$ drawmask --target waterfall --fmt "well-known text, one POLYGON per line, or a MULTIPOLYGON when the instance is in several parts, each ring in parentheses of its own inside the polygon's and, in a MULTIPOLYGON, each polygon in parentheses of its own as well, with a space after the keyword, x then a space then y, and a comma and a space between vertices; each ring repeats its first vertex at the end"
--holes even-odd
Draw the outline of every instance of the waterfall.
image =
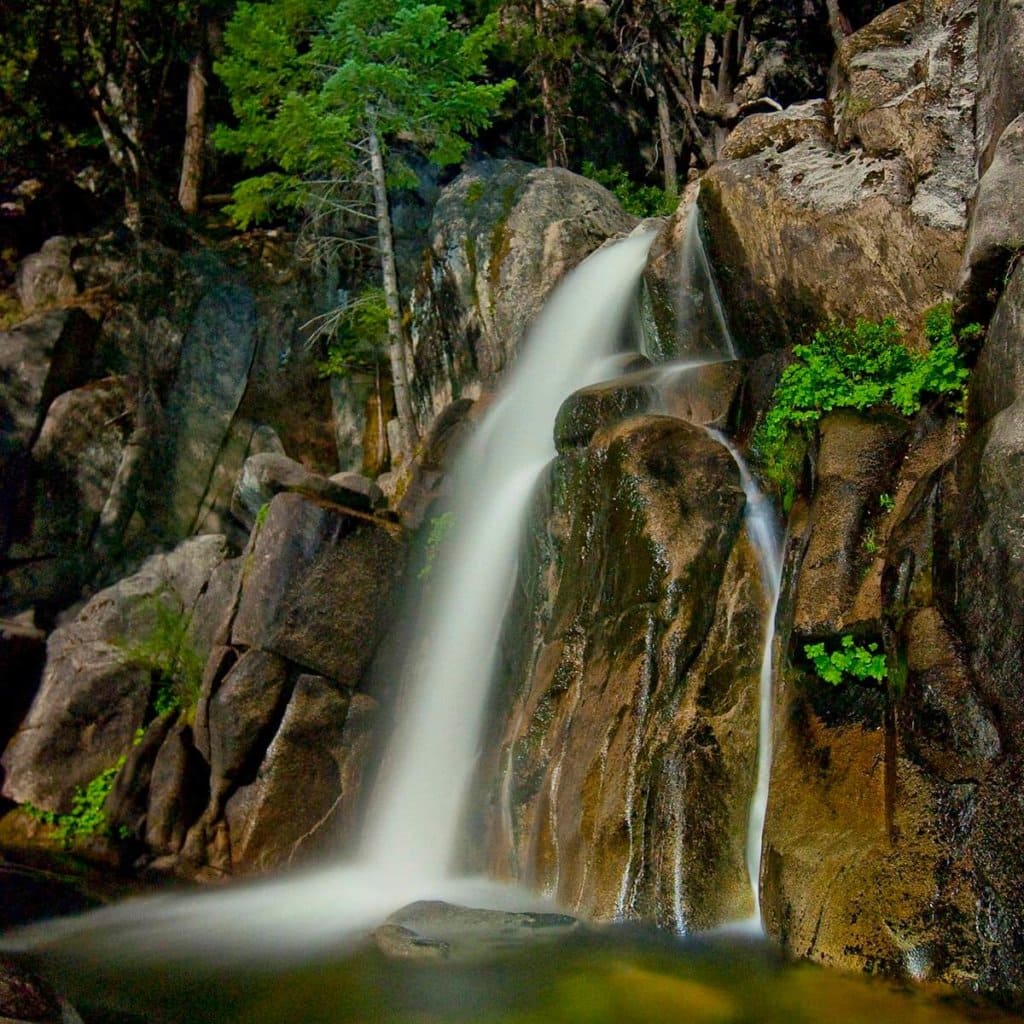
POLYGON ((755 916, 753 922, 760 929, 760 867, 763 833, 767 805, 772 754, 773 655, 776 613, 781 587, 782 561, 782 545, 775 512, 768 498, 762 493, 740 453, 727 437, 716 430, 708 430, 710 434, 728 450, 738 467, 746 500, 744 515, 749 538, 757 556, 767 609, 764 631, 759 681, 759 721, 756 783, 749 810, 745 857, 755 903, 755 916))
POLYGON ((701 226, 702 220, 698 204, 693 201, 687 214, 680 259, 681 298, 678 315, 678 338, 703 338, 709 351, 731 359, 737 359, 738 355, 728 323, 722 299, 708 255, 701 226))
POLYGON ((463 806, 475 766, 502 622, 513 587, 519 546, 535 482, 554 454, 553 426, 560 404, 571 392, 600 380, 622 337, 654 234, 644 233, 604 247, 568 275, 546 303, 502 389, 456 466, 452 510, 456 526, 433 572, 438 586, 420 622, 421 654, 409 667, 403 710, 371 805, 362 849, 355 864, 338 864, 224 890, 131 901, 74 918, 31 926, 4 943, 4 948, 26 950, 76 941, 121 957, 222 961, 302 956, 378 925, 387 914, 416 899, 444 898, 471 904, 528 909, 537 902, 523 892, 451 877, 463 806))
POLYGON ((501 626, 513 586, 521 535, 535 482, 555 453, 551 430, 561 402, 576 389, 601 380, 601 365, 618 346, 654 234, 643 234, 600 250, 567 277, 545 306, 495 405, 491 408, 456 467, 453 509, 457 529, 439 567, 439 587, 418 632, 429 641, 424 659, 417 665, 402 718, 391 744, 392 759, 371 804, 364 849, 367 861, 404 877, 418 876, 426 883, 442 876, 452 867, 460 817, 475 764, 501 626))

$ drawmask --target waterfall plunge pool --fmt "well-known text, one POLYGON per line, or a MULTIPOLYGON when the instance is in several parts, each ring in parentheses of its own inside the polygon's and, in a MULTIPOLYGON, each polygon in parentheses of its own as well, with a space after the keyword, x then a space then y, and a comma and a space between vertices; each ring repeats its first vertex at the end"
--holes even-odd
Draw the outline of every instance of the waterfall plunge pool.
POLYGON ((423 962, 392 960, 370 947, 327 952, 300 964, 275 961, 271 954, 261 967, 229 968, 176 960, 160 966, 93 953, 85 944, 50 954, 36 967, 76 1004, 86 1024, 457 1024, 658 1024, 670 1021, 723 1024, 812 1024, 948 1024, 1018 1020, 995 1009, 937 993, 805 964, 786 964, 774 948, 759 939, 726 936, 685 939, 619 924, 473 958, 423 962))

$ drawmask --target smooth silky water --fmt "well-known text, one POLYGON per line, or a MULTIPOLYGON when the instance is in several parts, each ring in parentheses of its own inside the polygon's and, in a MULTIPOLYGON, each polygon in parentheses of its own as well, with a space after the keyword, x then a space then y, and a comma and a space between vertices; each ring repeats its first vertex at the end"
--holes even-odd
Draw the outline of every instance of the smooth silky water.
MULTIPOLYGON (((462 808, 474 772, 498 636, 513 582, 520 536, 536 479, 553 455, 552 427, 560 402, 572 391, 605 378, 626 328, 651 237, 646 234, 605 247, 568 276, 545 307, 517 363, 457 466, 453 506, 457 526, 435 569, 438 585, 420 621, 403 714, 371 804, 360 853, 354 861, 265 880, 134 900, 74 918, 39 923, 0 940, 0 950, 23 956, 81 1008, 87 1024, 241 1024, 418 1022, 614 1024, 633 1021, 795 1022, 812 1021, 926 1024, 1002 1018, 994 1011, 804 965, 788 965, 757 933, 684 938, 624 924, 591 928, 509 949, 483 948, 470 960, 407 962, 386 959, 365 937, 393 910, 422 898, 522 911, 550 909, 531 894, 483 879, 459 878, 453 869, 459 843, 462 808)), ((778 537, 770 507, 727 438, 719 438, 737 458, 748 500, 747 527, 761 559, 768 615, 761 692, 761 730, 757 794, 752 805, 747 857, 755 892, 770 754, 771 633, 779 582, 778 537)), ((712 295, 713 317, 725 335, 713 358, 734 354, 720 305, 712 295)), ((665 368, 666 375, 690 371, 700 360, 665 368)))

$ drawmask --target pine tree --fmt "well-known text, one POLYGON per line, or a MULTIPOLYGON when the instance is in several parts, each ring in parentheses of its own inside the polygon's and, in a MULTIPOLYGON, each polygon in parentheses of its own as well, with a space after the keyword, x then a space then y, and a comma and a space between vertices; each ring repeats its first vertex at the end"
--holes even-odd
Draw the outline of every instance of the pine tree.
POLYGON ((282 206, 315 208, 373 222, 388 313, 388 353, 404 449, 410 453, 418 439, 409 393, 409 379, 388 201, 388 186, 402 180, 402 167, 391 149, 396 138, 419 147, 437 165, 459 162, 468 148, 467 135, 488 126, 511 83, 481 84, 494 26, 490 20, 470 32, 454 27, 444 6, 414 0, 270 0, 240 4, 225 34, 227 54, 215 67, 229 89, 238 126, 218 130, 214 139, 222 149, 242 155, 252 169, 270 164, 280 168, 245 180, 235 190, 234 217, 243 227, 282 206))

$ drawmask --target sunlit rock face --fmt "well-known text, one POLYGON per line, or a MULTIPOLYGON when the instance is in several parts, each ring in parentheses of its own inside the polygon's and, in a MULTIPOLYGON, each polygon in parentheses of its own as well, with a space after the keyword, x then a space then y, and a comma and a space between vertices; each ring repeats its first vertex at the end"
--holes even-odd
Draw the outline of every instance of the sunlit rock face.
POLYGON ((762 593, 756 560, 742 530, 744 499, 734 463, 726 450, 697 428, 665 416, 641 416, 599 429, 586 447, 566 448, 554 463, 537 503, 507 629, 489 765, 498 781, 482 796, 491 869, 551 893, 572 910, 601 919, 641 916, 675 928, 699 929, 751 914, 752 902, 743 854, 749 801, 754 784, 757 738, 757 690, 763 620, 762 593))
POLYGON ((781 658, 776 683, 775 748, 762 870, 766 927, 792 952, 846 968, 940 980, 1019 999, 1024 982, 1024 871, 1011 846, 1024 831, 1024 804, 1019 795, 1024 696, 1021 685, 1024 627, 1020 600, 1024 545, 1020 525, 1024 444, 1017 369, 1023 279, 1012 281, 1002 300, 980 363, 976 409, 992 416, 964 441, 953 424, 921 414, 908 432, 892 433, 885 421, 844 414, 823 421, 812 495, 798 502, 791 517, 786 582, 780 613, 781 658), (821 640, 835 647, 845 633, 887 650, 890 676, 884 685, 848 679, 833 687, 817 676, 805 653, 806 643, 821 640))
POLYGON ((518 161, 496 160, 476 164, 443 191, 435 209, 423 270, 410 302, 411 328, 415 367, 414 392, 417 415, 424 429, 448 404, 461 397, 479 397, 481 387, 490 387, 518 350, 527 328, 558 281, 607 239, 631 230, 638 221, 623 211, 614 196, 600 185, 563 169, 540 169, 518 161))
POLYGON ((910 1, 892 7, 845 41, 839 55, 831 107, 808 105, 758 117, 755 124, 741 126, 719 162, 702 181, 700 203, 708 225, 709 247, 738 344, 744 353, 758 353, 798 341, 825 319, 894 316, 909 330, 918 330, 921 311, 943 298, 956 281, 970 198, 977 182, 973 94, 977 78, 976 2, 927 5, 910 1))

